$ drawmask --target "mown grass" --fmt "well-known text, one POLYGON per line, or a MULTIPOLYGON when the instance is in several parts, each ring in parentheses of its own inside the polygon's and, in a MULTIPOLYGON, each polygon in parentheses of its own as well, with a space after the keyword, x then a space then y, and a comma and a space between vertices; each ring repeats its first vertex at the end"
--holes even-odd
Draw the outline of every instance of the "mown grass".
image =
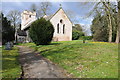
POLYGON ((18 48, 17 47, 13 47, 13 49, 11 50, 4 50, 4 48, 2 48, 2 76, 3 80, 5 79, 14 80, 16 78, 20 78, 21 73, 21 69, 18 59, 18 54, 19 56, 18 52, 18 48))
MULTIPOLYGON (((53 62, 57 64, 63 68, 71 75, 75 77, 84 78, 118 78, 118 45, 114 43, 95 42, 81 43, 83 42, 79 40, 77 41, 69 41, 57 42, 53 42, 49 45, 41 45, 36 47, 38 48, 37 50, 39 51, 41 55, 47 58, 53 62)), ((28 44, 23 44, 30 47, 33 47, 33 49, 36 49, 36 48, 35 44, 31 43, 26 43, 28 44)))

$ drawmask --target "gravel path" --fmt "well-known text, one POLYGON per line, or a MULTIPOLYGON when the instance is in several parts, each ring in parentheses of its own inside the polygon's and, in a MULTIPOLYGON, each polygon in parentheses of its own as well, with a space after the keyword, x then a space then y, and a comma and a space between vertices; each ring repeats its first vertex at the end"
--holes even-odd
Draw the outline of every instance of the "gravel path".
POLYGON ((36 53, 31 49, 27 47, 23 46, 17 46, 19 47, 19 51, 20 55, 19 60, 21 64, 23 71, 24 75, 23 78, 67 78, 67 77, 64 71, 60 68, 51 62, 41 56, 36 53))

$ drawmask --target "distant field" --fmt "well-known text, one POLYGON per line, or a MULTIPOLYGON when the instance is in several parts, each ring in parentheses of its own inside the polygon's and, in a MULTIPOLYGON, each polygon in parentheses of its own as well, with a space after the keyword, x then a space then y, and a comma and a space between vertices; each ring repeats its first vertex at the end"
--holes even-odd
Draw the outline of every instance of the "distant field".
POLYGON ((18 48, 15 47, 11 50, 6 50, 2 49, 2 78, 9 78, 9 80, 14 80, 15 78, 19 78, 21 74, 21 69, 20 65, 18 61, 18 48))
POLYGON ((96 42, 81 43, 83 42, 79 40, 75 41, 71 41, 55 42, 51 43, 51 45, 41 45, 36 47, 35 44, 31 43, 23 44, 24 45, 29 46, 39 51, 41 55, 45 57, 53 62, 57 64, 61 67, 65 69, 69 74, 75 77, 84 78, 118 78, 118 45, 114 43, 96 42))

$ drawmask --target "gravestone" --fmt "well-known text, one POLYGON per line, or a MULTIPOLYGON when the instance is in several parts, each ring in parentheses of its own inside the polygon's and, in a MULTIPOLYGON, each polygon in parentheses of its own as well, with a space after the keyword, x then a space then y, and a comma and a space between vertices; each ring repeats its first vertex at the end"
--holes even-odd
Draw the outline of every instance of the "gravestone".
POLYGON ((5 50, 11 50, 12 48, 10 41, 9 43, 8 41, 5 45, 5 50))
POLYGON ((11 47, 13 47, 14 46, 12 42, 10 42, 11 47))

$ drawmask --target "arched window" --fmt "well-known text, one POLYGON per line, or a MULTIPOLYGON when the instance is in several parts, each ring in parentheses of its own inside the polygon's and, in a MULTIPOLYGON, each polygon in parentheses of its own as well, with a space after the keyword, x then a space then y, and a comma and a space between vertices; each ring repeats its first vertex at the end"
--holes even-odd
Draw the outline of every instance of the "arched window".
POLYGON ((63 26, 63 35, 65 32, 65 23, 63 26))
POLYGON ((63 20, 61 18, 60 23, 63 23, 63 20))
POLYGON ((57 25, 57 33, 59 33, 59 22, 57 25))

